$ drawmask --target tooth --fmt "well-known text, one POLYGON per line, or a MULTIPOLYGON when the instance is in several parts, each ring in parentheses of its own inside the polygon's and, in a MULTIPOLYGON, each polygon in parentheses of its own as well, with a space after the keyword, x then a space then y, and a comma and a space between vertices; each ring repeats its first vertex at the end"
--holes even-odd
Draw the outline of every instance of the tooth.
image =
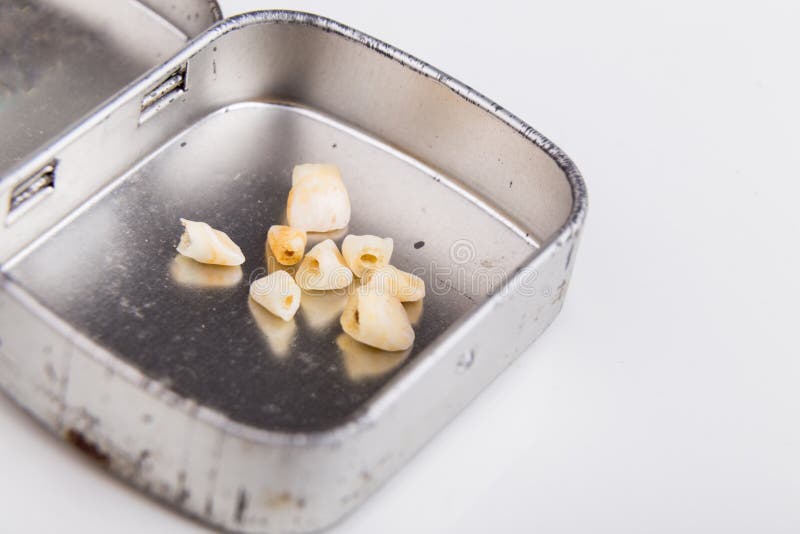
POLYGON ((289 226, 273 225, 268 229, 267 239, 268 245, 276 260, 283 265, 291 266, 297 264, 302 258, 304 254, 307 238, 306 232, 289 226))
POLYGON ((180 255, 176 255, 170 268, 170 273, 172 277, 178 284, 189 287, 201 287, 216 288, 231 287, 237 285, 242 277, 242 270, 240 266, 226 266, 202 264, 187 257, 180 255))
POLYGON ((306 255, 297 271, 295 278, 300 287, 307 290, 320 290, 341 289, 351 284, 354 275, 346 265, 343 258, 335 244, 332 240, 328 239, 314 246, 306 255))
POLYGON ((248 306, 254 320, 259 329, 265 338, 272 354, 278 358, 284 358, 289 355, 295 336, 297 329, 297 325, 294 319, 287 321, 282 320, 266 310, 251 298, 248 301, 248 306))
POLYGON ((396 297, 402 302, 410 302, 422 299, 425 295, 425 288, 424 281, 419 277, 413 274, 402 271, 391 265, 388 265, 378 269, 371 269, 365 272, 362 278, 362 283, 369 285, 372 284, 389 294, 396 297))
POLYGON ((294 167, 292 178, 292 185, 287 202, 287 218, 289 226, 311 232, 326 232, 346 227, 349 222, 351 213, 349 197, 338 168, 334 165, 314 164, 302 164, 294 167))
POLYGON ((308 292, 304 291, 302 295, 300 307, 304 322, 313 330, 318 332, 323 331, 330 325, 339 318, 344 308, 347 301, 347 294, 343 291, 308 292))
POLYGON ((389 351, 407 350, 413 344, 415 335, 403 306, 398 299, 381 291, 376 286, 368 285, 357 288, 350 296, 344 311, 340 319, 340 323, 344 331, 358 341, 379 349, 389 351))
POLYGON ((214 229, 206 223, 179 219, 185 228, 176 251, 201 263, 232 266, 244 263, 245 259, 241 249, 224 232, 214 229))
POLYGON ((357 382, 381 376, 398 367, 410 354, 410 350, 398 352, 388 352, 374 348, 359 342, 346 333, 342 333, 336 338, 336 343, 342 354, 345 371, 351 380, 357 382))
POLYGON ((368 269, 376 269, 387 265, 391 257, 393 249, 393 240, 390 238, 382 238, 371 235, 356 236, 358 235, 348 235, 344 240, 342 244, 342 253, 348 265, 355 275, 359 277, 363 276, 364 271, 368 269))
POLYGON ((286 321, 290 320, 295 314, 300 304, 301 290, 289 274, 283 271, 276 271, 271 274, 256 280, 250 285, 250 295, 252 299, 272 313, 286 321))

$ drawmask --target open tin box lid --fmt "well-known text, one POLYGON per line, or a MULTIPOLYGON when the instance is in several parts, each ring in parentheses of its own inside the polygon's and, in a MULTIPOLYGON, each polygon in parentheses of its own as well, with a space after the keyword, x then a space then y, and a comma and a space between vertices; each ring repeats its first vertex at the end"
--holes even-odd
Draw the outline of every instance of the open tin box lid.
POLYGON ((4 175, 143 74, 164 61, 183 48, 190 39, 201 33, 221 18, 220 8, 214 0, 0 0, 0 131, 4 132, 0 150, 0 176, 4 175))

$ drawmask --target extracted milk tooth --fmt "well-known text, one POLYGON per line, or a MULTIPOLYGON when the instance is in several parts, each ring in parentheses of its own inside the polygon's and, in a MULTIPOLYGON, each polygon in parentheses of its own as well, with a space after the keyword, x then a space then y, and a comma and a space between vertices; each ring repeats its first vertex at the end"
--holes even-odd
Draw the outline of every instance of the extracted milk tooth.
POLYGON ((410 350, 395 352, 388 352, 374 348, 357 341, 346 333, 341 333, 336 339, 337 346, 341 352, 345 371, 349 378, 355 382, 372 379, 383 375, 393 370, 403 363, 410 353, 410 350))
POLYGON ((301 290, 289 274, 284 271, 276 271, 253 282, 250 287, 250 295, 252 299, 272 313, 286 321, 290 320, 295 314, 300 304, 301 290))
POLYGON ((391 265, 389 265, 376 269, 371 269, 365 272, 362 278, 363 284, 373 284, 389 294, 396 297, 402 302, 410 302, 422 299, 425 295, 425 285, 423 280, 419 277, 413 274, 402 271, 391 265))
POLYGON ((180 219, 185 229, 180 239, 177 251, 181 254, 202 263, 220 265, 241 265, 246 260, 240 248, 224 232, 214 229, 206 223, 180 219))
POLYGON ((307 235, 305 231, 288 226, 274 225, 269 228, 267 235, 267 243, 276 260, 283 265, 291 266, 297 264, 303 257, 307 240, 307 235))
POLYGON ((328 239, 314 246, 306 255, 297 271, 295 278, 300 287, 307 290, 323 290, 340 289, 349 286, 353 279, 353 274, 346 265, 343 258, 335 244, 332 240, 328 239))
POLYGON ((388 264, 393 251, 393 240, 390 238, 382 238, 371 235, 366 235, 358 236, 353 234, 346 236, 342 244, 342 255, 355 276, 362 277, 365 270, 380 268, 388 264))
POLYGON ((285 358, 290 354, 292 345, 296 334, 297 328, 296 320, 292 319, 285 321, 271 313, 251 298, 248 298, 248 307, 255 323, 263 335, 273 355, 278 358, 285 358))
POLYGON ((334 165, 318 164, 302 164, 294 167, 292 178, 292 187, 287 198, 287 219, 289 226, 309 232, 326 232, 346 227, 350 220, 351 210, 349 197, 338 168, 334 165))
POLYGON ((344 331, 358 341, 379 349, 389 351, 407 350, 413 344, 415 335, 403 305, 397 298, 378 290, 376 286, 368 285, 357 288, 350 296, 344 311, 340 319, 340 323, 344 331))

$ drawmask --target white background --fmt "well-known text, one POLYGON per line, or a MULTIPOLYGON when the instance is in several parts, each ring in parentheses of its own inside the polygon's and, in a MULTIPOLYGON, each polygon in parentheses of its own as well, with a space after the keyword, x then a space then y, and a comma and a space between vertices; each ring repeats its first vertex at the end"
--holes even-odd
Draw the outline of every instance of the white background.
MULTIPOLYGON (((578 163, 590 188, 590 211, 567 302, 560 317, 543 337, 384 488, 337 529, 335 533, 547 533, 800 532, 800 281, 800 225, 797 214, 800 173, 800 42, 798 2, 650 2, 494 1, 490 3, 407 0, 400 2, 222 0, 226 16, 248 9, 281 7, 312 11, 340 20, 422 58, 491 97, 550 137, 578 163)), ((0 399, 0 532, 196 532, 202 528, 154 504, 94 468, 0 399)))

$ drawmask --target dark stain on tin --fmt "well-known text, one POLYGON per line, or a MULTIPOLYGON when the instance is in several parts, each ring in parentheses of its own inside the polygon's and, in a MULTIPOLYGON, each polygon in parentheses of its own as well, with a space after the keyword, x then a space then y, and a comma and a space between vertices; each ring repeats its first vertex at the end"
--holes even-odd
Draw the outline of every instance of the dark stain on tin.
POLYGON ((187 144, 187 142, 183 141, 185 142, 181 142, 180 147, 182 148, 186 146, 187 144))
POLYGON ((242 523, 243 519, 248 503, 248 499, 246 491, 244 489, 240 489, 238 494, 236 507, 235 514, 235 521, 238 523, 242 523))
POLYGON ((209 517, 213 515, 213 501, 211 497, 209 497, 206 501, 205 505, 204 510, 205 515, 209 517))
POLYGON ((510 189, 513 185, 513 180, 509 181, 509 187, 510 189))
POLYGON ((55 371, 51 363, 47 363, 45 366, 45 373, 47 377, 50 381, 54 382, 58 379, 57 378, 55 371))
POLYGON ((333 143, 332 146, 333 149, 336 149, 338 145, 335 143, 333 143))
POLYGON ((64 439, 86 455, 88 457, 104 467, 108 467, 110 463, 110 457, 104 452, 94 443, 86 438, 82 433, 75 429, 69 428, 64 435, 64 439))
POLYGON ((185 471, 179 471, 177 479, 178 491, 175 498, 176 504, 181 507, 190 497, 190 493, 186 487, 186 483, 187 475, 185 471))
POLYGON ((425 246, 425 242, 423 241, 418 241, 413 244, 415 249, 419 249, 425 246))

